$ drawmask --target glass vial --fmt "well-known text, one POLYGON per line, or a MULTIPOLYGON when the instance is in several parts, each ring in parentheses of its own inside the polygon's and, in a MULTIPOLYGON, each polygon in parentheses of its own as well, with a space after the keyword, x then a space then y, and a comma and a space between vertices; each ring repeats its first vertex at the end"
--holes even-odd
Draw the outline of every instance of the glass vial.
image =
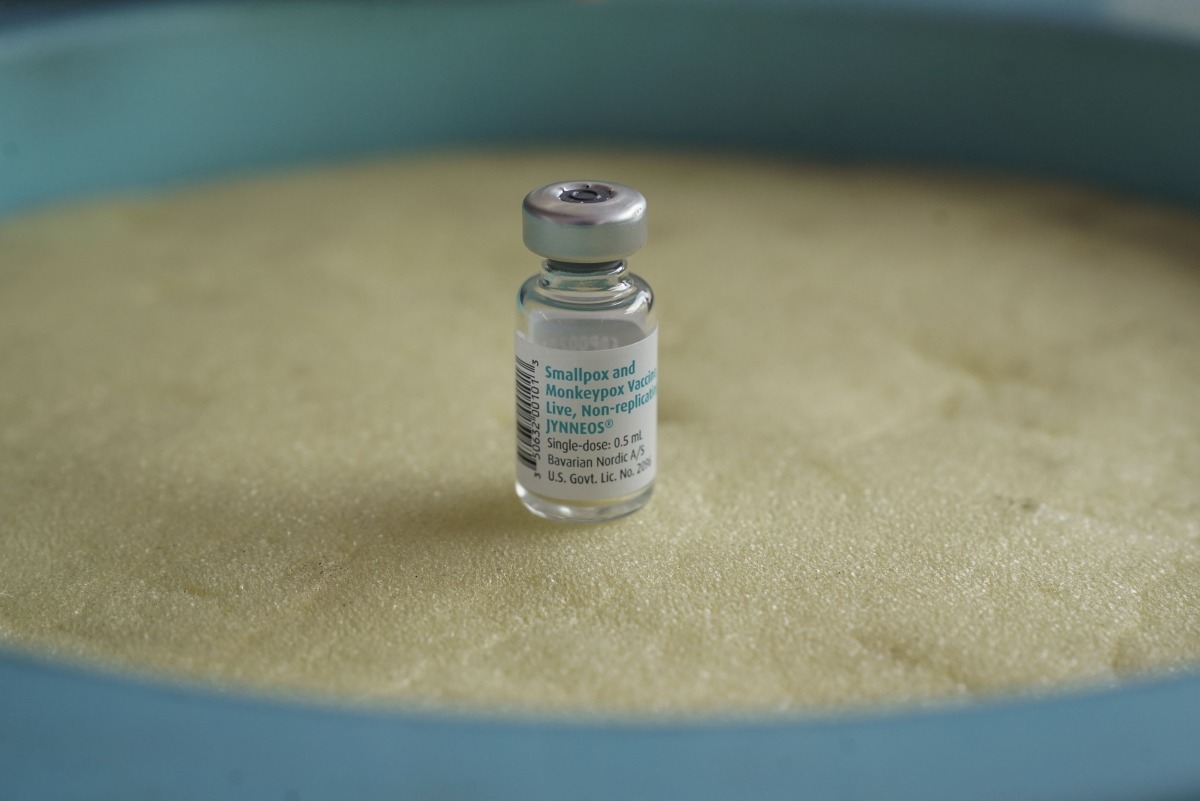
POLYGON ((628 269, 626 259, 644 244, 646 236, 646 200, 637 190, 607 181, 571 181, 551 184, 528 193, 523 204, 523 234, 526 247, 544 257, 541 272, 525 281, 518 294, 515 338, 517 495, 532 513, 555 520, 585 522, 607 521, 639 509, 652 495, 656 467, 657 375, 657 331, 651 287, 628 269))

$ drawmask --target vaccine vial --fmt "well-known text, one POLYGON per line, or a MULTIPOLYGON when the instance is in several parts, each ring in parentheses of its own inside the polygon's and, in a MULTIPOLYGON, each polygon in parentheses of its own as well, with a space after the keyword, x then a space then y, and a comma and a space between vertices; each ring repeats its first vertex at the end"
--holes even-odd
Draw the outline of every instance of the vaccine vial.
POLYGON ((636 511, 651 498, 656 470, 657 370, 657 328, 651 286, 629 271, 627 260, 646 240, 646 200, 638 191, 616 183, 600 181, 569 181, 546 185, 527 194, 523 204, 523 236, 526 247, 543 257, 541 272, 525 281, 518 294, 515 338, 517 495, 532 513, 554 520, 584 522, 609 520, 636 511))

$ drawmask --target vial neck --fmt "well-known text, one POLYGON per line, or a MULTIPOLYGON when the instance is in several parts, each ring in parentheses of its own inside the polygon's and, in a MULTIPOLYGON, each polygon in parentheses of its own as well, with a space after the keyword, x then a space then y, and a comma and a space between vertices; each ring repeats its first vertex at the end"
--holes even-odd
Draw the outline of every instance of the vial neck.
POLYGON ((540 283, 543 289, 559 292, 576 292, 587 293, 598 292, 606 294, 623 291, 630 287, 627 264, 624 260, 599 263, 580 263, 564 262, 547 259, 543 261, 540 283))
POLYGON ((536 285, 536 293, 547 303, 566 308, 596 308, 620 305, 638 292, 624 260, 600 263, 573 263, 545 260, 536 285))

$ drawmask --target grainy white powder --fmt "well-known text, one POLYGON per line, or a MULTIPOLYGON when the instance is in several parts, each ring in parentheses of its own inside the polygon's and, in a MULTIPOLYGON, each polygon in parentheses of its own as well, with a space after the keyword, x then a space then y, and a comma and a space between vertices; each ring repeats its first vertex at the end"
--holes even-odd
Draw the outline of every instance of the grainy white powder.
POLYGON ((0 223, 0 641, 9 647, 204 682, 366 701, 626 713, 799 710, 832 705, 911 702, 1111 680, 1200 661, 1200 227, 1195 216, 1072 189, 986 178, 704 157, 587 153, 444 156, 364 164, 47 211, 0 223), (530 186, 567 175, 595 175, 639 186, 652 201, 651 241, 633 265, 657 287, 662 323, 658 491, 648 508, 614 524, 572 528, 532 518, 512 494, 512 287, 534 268, 520 241, 519 200, 530 186))

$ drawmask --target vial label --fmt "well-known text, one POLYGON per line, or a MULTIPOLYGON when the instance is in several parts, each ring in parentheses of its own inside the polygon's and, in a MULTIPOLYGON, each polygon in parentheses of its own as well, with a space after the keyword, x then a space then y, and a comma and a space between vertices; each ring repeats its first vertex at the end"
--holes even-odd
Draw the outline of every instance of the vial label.
POLYGON ((577 351, 557 349, 529 342, 519 331, 516 336, 517 475, 520 483, 528 490, 548 498, 577 501, 594 501, 634 494, 653 482, 656 466, 657 330, 633 345, 604 350, 577 351))

